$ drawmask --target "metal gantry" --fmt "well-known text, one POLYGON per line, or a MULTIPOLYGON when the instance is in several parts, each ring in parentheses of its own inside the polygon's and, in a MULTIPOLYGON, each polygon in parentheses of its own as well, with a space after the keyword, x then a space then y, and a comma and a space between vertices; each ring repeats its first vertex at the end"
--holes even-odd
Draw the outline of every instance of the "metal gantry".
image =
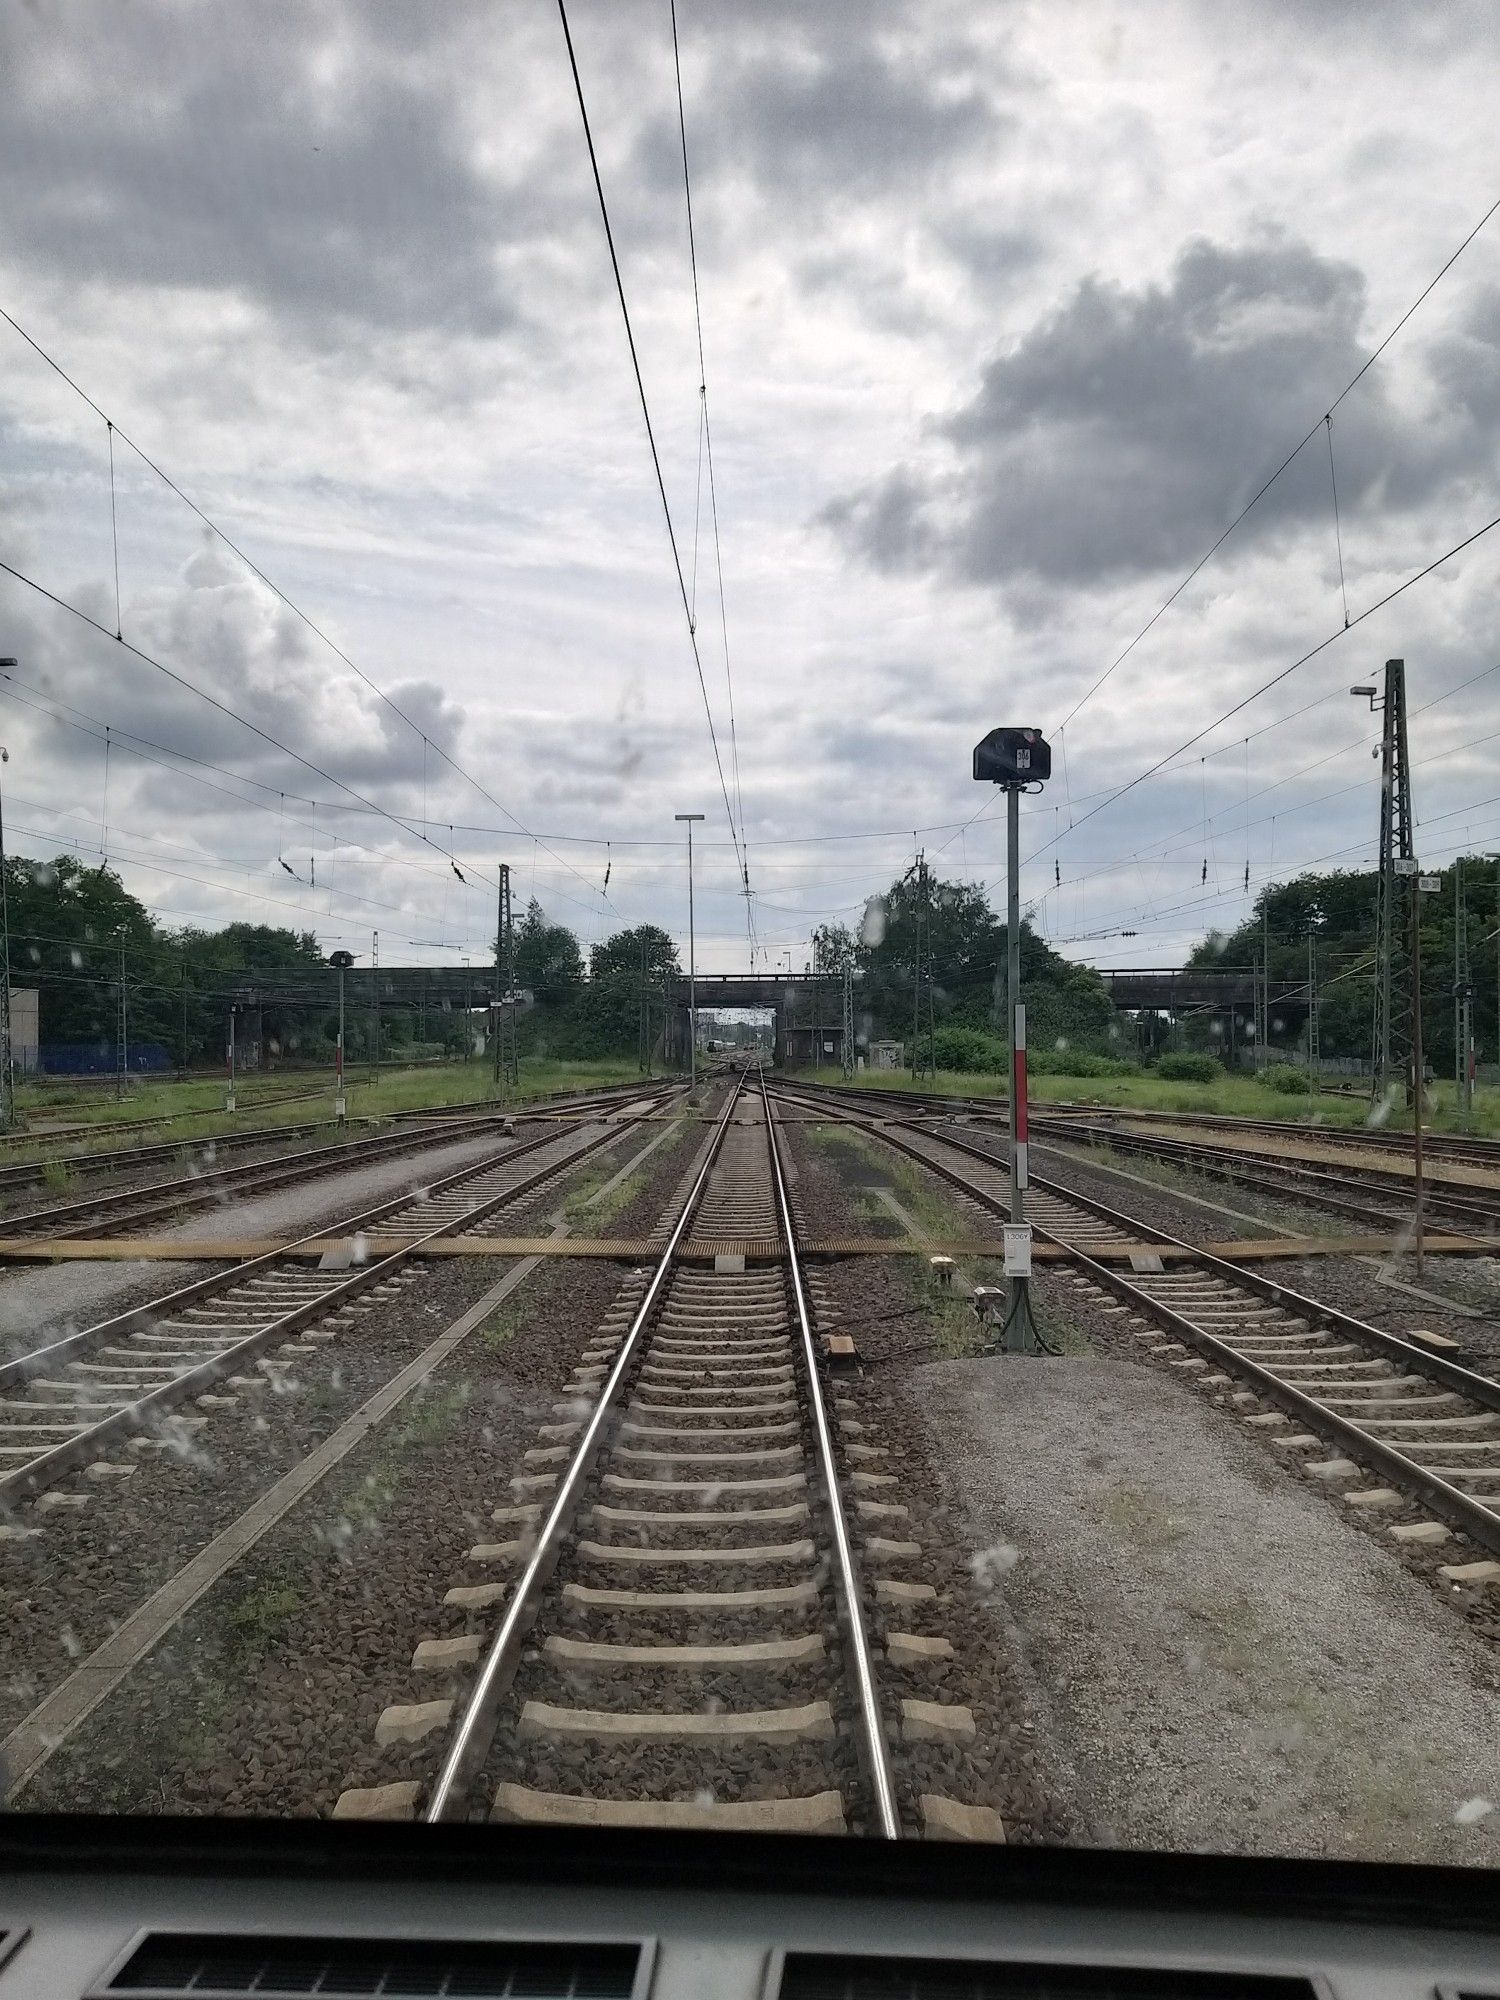
POLYGON ((497 1091, 502 1083, 514 1088, 519 1081, 518 1037, 517 1032, 515 954, 510 865, 502 862, 498 871, 498 891, 496 957, 496 998, 494 1028, 493 1080, 497 1091))
POLYGON ((1414 866, 1413 823, 1403 659, 1386 661, 1383 699, 1377 704, 1382 716, 1379 866, 1377 897, 1377 955, 1372 1032, 1372 1095, 1377 1101, 1386 1095, 1398 1075, 1405 1079, 1408 1102, 1413 1096, 1412 1057, 1412 975, 1411 892, 1405 879, 1414 866))

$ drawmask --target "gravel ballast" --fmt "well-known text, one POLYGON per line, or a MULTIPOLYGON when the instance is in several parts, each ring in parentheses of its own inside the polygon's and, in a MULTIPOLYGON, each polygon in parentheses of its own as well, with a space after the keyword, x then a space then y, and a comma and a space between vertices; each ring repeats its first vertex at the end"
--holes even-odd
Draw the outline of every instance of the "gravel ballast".
POLYGON ((1053 1745, 1070 1760, 1093 1838, 1130 1846, 1495 1864, 1500 1847, 1500 1741, 1495 1730, 1497 1663, 1492 1647, 1436 1614, 1424 1586, 1262 1457, 1231 1421, 1158 1372, 1111 1358, 1075 1357, 944 1362, 922 1368, 910 1381, 947 1491, 964 1519, 974 1557, 994 1579, 994 1637, 1023 1644, 1033 1696, 1048 1708, 1053 1745))
MULTIPOLYGON (((557 1394, 572 1359, 624 1279, 620 1265, 561 1261, 544 1265, 477 1331, 195 1604, 144 1663, 77 1732, 16 1802, 26 1808, 324 1813, 371 1746, 374 1718, 408 1680, 415 1643, 451 1628, 441 1601, 446 1584, 463 1574, 468 1547, 496 1536, 488 1513, 557 1394)), ((384 1381, 504 1268, 487 1259, 423 1272, 410 1286, 375 1379, 384 1381)), ((691 1120, 643 1165, 633 1197, 608 1221, 607 1234, 648 1226, 702 1131, 691 1120)), ((597 1179, 636 1154, 652 1135, 636 1129, 581 1172, 597 1179)), ((94 1532, 103 1556, 141 1567, 138 1541, 109 1535, 102 1515, 94 1532)), ((535 1231, 559 1200, 556 1187, 514 1214, 535 1231)), ((314 1441, 300 1429, 277 1453, 282 1464, 314 1441)), ((265 1480, 235 1482, 241 1505, 265 1480)), ((320 1434, 358 1398, 341 1396, 320 1434)), ((207 1534, 172 1549, 170 1568, 207 1534)), ((598 1228, 585 1209, 575 1225, 586 1234, 598 1228)), ((34 1643, 47 1644, 45 1620, 37 1617, 34 1643)), ((357 1345, 375 1348, 370 1321, 357 1345)), ((169 1478, 172 1469, 155 1460, 148 1471, 169 1478)))
MULTIPOLYGON (((195 1242, 308 1233, 343 1216, 401 1194, 420 1192, 434 1179, 502 1151, 508 1143, 497 1132, 481 1138, 435 1144, 430 1151, 402 1155, 368 1166, 334 1167, 323 1177, 255 1197, 228 1200, 180 1224, 153 1223, 147 1232, 153 1237, 195 1242)), ((111 1261, 29 1266, 9 1270, 0 1281, 0 1358, 9 1358, 41 1344, 50 1328, 60 1334, 138 1302, 143 1289, 148 1297, 206 1274, 213 1266, 198 1263, 111 1261)))

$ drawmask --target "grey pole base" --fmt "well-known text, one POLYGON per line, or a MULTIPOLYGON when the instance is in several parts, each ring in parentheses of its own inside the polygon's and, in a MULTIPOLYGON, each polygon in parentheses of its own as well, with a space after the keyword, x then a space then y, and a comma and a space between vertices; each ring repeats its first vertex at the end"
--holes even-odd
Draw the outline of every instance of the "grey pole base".
POLYGON ((1002 1331, 1001 1352, 1037 1356, 1042 1350, 1030 1299, 1029 1280, 1024 1277, 1013 1277, 1008 1280, 1007 1307, 1002 1331))

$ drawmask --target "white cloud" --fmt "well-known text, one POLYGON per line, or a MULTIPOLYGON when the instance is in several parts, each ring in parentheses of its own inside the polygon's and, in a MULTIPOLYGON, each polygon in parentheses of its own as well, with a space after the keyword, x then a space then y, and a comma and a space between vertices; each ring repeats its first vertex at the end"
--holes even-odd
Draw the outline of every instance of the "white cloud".
MULTIPOLYGON (((1408 11, 1285 7, 1274 34, 1212 6, 778 4, 743 11, 680 5, 744 802, 768 943, 807 936, 793 909, 857 908, 909 859, 913 833, 972 812, 968 746, 996 720, 1055 721, 1133 632, 1486 207, 1497 59, 1482 9, 1456 9, 1435 37, 1408 11), (881 840, 796 845, 801 837, 871 829, 881 840), (857 536, 815 525, 841 503, 857 536)), ((527 9, 247 5, 189 24, 177 6, 81 0, 3 16, 8 115, 0 135, 0 299, 418 722, 413 735, 120 447, 116 461, 124 631, 395 814, 414 816, 476 871, 506 857, 587 940, 619 917, 684 925, 674 810, 722 811, 559 34, 527 9), (599 907, 603 845, 536 851, 419 740, 425 730, 536 831, 612 839, 611 911, 599 907)), ((1484 545, 1203 746, 1225 754, 1142 788, 1060 845, 1065 886, 1043 913, 1063 932, 1188 900, 1202 856, 1153 853, 1177 827, 1216 814, 1223 902, 1147 927, 1135 951, 1174 956, 1201 921, 1236 917, 1243 850, 1273 866, 1267 828, 1245 830, 1243 733, 1405 653, 1416 704, 1500 657, 1486 617, 1498 555, 1484 545)), ((1216 560, 1069 730, 1067 773, 1039 805, 1037 840, 1324 635, 1341 617, 1324 463, 1306 453, 1253 533, 1216 560)), ((1350 607, 1368 602, 1492 513, 1500 361, 1493 329, 1500 246, 1482 237, 1336 419, 1350 607)), ((299 902, 328 938, 381 920, 483 948, 491 916, 432 853, 369 814, 323 812, 318 897, 279 868, 284 818, 121 755, 110 816, 134 844, 187 843, 195 883, 125 867, 133 887, 204 917, 254 916, 248 892, 299 902), (347 852, 357 836, 409 865, 347 852)), ((697 374, 665 8, 591 0, 572 17, 680 539, 691 567, 698 458, 697 374)), ((0 326, 0 553, 113 627, 114 593, 104 426, 0 326)), ((75 708, 297 794, 337 792, 3 578, 0 647, 75 708)), ((5 703, 18 795, 50 803, 31 851, 100 819, 98 742, 5 703)), ((1276 865, 1374 839, 1373 795, 1292 808, 1370 773, 1361 747, 1277 795, 1276 865)), ((709 818, 699 918, 707 964, 745 956, 728 836, 709 818)), ((1359 732, 1356 715, 1332 708, 1251 744, 1251 791, 1359 732)), ((1418 757, 1500 726, 1500 676, 1413 726, 1418 757)), ((1434 814, 1487 791, 1483 749, 1418 769, 1418 807, 1434 814)), ((710 545, 701 524, 696 579, 705 672, 728 741, 710 545)), ((993 814, 961 837, 921 835, 941 866, 993 876, 1002 858, 993 814)))

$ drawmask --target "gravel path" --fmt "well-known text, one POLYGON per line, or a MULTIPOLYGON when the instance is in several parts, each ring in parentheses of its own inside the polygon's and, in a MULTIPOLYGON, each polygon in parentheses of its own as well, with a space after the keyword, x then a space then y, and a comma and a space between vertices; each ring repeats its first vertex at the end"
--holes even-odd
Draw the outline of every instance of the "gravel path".
POLYGON ((1082 1806, 1097 1839, 1130 1846, 1480 1863, 1500 1862, 1500 1734, 1496 1728, 1497 1663, 1492 1647, 1437 1614, 1423 1585, 1260 1456, 1229 1420, 1159 1373, 1111 1358, 943 1361, 910 1378, 948 1494, 965 1519, 975 1571, 993 1579, 995 1642, 1023 1643, 1037 1696, 1050 1708, 1052 1740, 1073 1762, 1082 1806))

